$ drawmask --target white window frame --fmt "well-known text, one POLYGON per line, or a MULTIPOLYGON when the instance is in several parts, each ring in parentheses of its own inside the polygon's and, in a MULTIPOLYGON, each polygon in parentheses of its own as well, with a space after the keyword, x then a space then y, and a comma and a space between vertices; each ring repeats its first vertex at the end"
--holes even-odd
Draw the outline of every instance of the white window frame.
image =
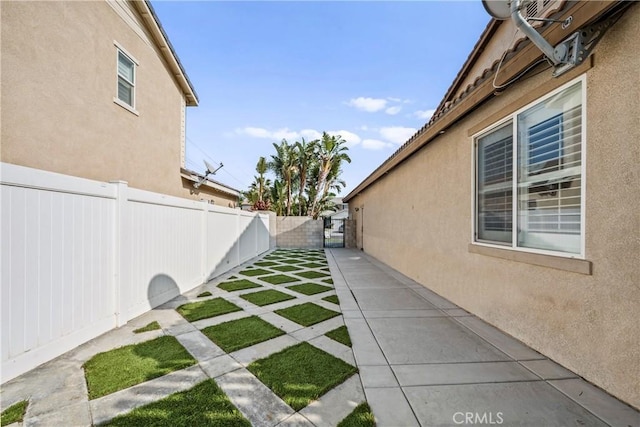
POLYGON ((586 90, 587 86, 586 75, 583 74, 517 110, 471 136, 471 160, 472 164, 471 185, 472 192, 471 215, 471 241, 473 245, 538 254, 549 255, 567 258, 585 259, 586 202, 587 125, 587 107, 586 90), (571 87, 580 81, 581 84, 581 118, 582 122, 581 159, 580 228, 580 253, 575 253, 522 247, 518 246, 518 211, 517 206, 518 184, 517 180, 518 162, 517 149, 518 145, 517 134, 517 119, 519 114, 571 87), (505 125, 512 120, 514 153, 513 157, 512 196, 512 235, 511 244, 501 244, 477 240, 477 179, 478 168, 477 143, 478 139, 505 125))
POLYGON ((114 44, 116 48, 116 65, 115 88, 116 94, 113 99, 114 103, 120 106, 134 114, 139 116, 139 113, 136 108, 137 94, 136 95, 137 74, 137 70, 139 63, 136 58, 125 49, 118 42, 114 41, 114 44), (118 71, 119 67, 119 54, 123 55, 134 64, 133 72, 134 77, 133 82, 128 82, 132 87, 132 106, 118 97, 118 87, 120 75, 118 71))

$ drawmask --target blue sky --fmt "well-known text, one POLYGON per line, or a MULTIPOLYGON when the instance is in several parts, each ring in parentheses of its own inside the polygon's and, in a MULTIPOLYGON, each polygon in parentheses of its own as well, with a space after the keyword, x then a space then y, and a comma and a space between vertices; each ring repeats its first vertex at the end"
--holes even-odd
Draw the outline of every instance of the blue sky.
POLYGON ((216 1, 178 2, 157 0, 152 3, 199 96, 200 106, 187 108, 187 167, 202 172, 204 160, 225 164, 214 179, 244 191, 252 181, 258 157, 274 154, 272 143, 282 140, 313 139, 322 131, 340 134, 349 142, 352 163, 344 166, 343 178, 348 184, 342 196, 354 188, 411 136, 428 121, 430 113, 438 104, 489 21, 480 1, 404 1, 384 2, 352 1, 333 2, 287 1, 216 1))

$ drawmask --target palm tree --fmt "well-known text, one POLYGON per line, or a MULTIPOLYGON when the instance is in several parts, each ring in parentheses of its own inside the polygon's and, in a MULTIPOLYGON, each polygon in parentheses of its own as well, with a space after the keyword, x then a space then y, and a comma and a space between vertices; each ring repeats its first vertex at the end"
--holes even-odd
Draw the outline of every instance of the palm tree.
POLYGON ((260 157, 256 166, 256 170, 260 176, 255 177, 257 181, 258 185, 257 192, 258 190, 258 201, 263 203, 265 194, 267 186, 269 185, 268 178, 266 183, 265 181, 264 175, 267 171, 267 163, 265 157, 260 157))
POLYGON ((293 181, 297 171, 297 159, 296 152, 290 144, 284 138, 280 144, 273 143, 273 145, 276 150, 276 155, 272 155, 271 160, 268 164, 269 167, 284 184, 284 188, 286 195, 285 211, 287 216, 291 215, 293 181))
POLYGON ((278 216, 282 216, 284 212, 284 204, 285 194, 284 187, 281 181, 276 179, 270 189, 270 197, 272 201, 271 208, 276 214, 278 216))
POLYGON ((319 166, 317 184, 317 190, 311 206, 311 214, 316 220, 320 213, 320 202, 327 197, 332 187, 336 185, 336 181, 339 176, 341 171, 340 167, 343 161, 350 163, 351 160, 347 153, 346 141, 340 136, 331 136, 324 131, 321 140, 320 139, 318 156, 319 166))
POLYGON ((307 174, 315 159, 315 157, 319 140, 314 140, 307 143, 303 137, 302 140, 294 144, 297 152, 298 166, 298 215, 302 215, 307 212, 308 203, 303 196, 307 186, 307 174))

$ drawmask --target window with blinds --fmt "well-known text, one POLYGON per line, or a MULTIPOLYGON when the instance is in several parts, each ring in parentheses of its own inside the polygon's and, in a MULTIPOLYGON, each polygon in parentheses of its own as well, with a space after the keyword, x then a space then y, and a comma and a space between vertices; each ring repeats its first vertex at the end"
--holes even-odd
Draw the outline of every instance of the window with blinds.
POLYGON ((117 73, 118 77, 117 94, 117 98, 121 101, 134 108, 135 94, 134 90, 135 88, 135 63, 125 54, 122 51, 118 50, 118 56, 117 73))
POLYGON ((476 139, 476 240, 525 248, 580 254, 582 246, 583 215, 582 208, 582 161, 583 129, 582 116, 583 82, 579 81, 514 115, 512 121, 482 135, 476 139), (512 227, 512 221, 517 221, 517 227, 512 227), (512 167, 516 167, 516 174, 511 173, 512 167))

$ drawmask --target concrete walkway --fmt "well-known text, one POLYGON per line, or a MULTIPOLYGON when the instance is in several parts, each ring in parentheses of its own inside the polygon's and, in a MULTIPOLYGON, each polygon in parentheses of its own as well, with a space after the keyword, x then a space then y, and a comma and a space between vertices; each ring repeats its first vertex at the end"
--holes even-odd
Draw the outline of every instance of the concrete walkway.
POLYGON ((516 340, 387 266, 357 250, 331 249, 327 256, 346 324, 353 342, 353 349, 367 399, 380 427, 482 425, 533 426, 640 426, 640 413, 516 340))

